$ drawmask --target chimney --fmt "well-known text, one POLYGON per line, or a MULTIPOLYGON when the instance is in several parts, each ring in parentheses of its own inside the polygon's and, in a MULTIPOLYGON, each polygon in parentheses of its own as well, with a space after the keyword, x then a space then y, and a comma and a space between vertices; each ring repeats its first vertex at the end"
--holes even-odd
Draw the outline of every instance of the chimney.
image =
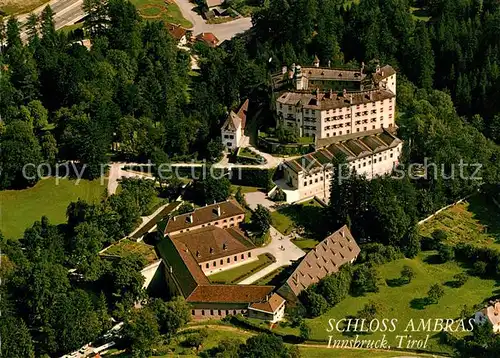
POLYGON ((175 216, 171 219, 174 221, 176 221, 176 216, 175 216))
POLYGON ((216 209, 216 213, 218 217, 219 216, 220 218, 221 214, 221 210, 220 205, 217 205, 216 209))
POLYGON ((346 97, 347 91, 346 89, 343 89, 343 97, 346 97))
POLYGON ((344 231, 342 230, 341 229, 340 234, 342 237, 345 237, 344 231))
POLYGON ((210 248, 210 254, 213 254, 214 252, 214 250, 211 246, 210 248))
POLYGON ((187 217, 187 221, 190 223, 193 223, 193 216, 191 212, 187 217))
POLYGON ((200 257, 200 253, 198 250, 196 253, 196 257, 200 257))
POLYGON ((363 61, 361 64, 361 70, 360 71, 362 75, 365 67, 365 63, 363 61))
POLYGON ((227 250, 227 244, 225 243, 223 243, 223 250, 227 250))
POLYGON ((381 71, 381 75, 383 78, 384 74, 384 71, 381 71))

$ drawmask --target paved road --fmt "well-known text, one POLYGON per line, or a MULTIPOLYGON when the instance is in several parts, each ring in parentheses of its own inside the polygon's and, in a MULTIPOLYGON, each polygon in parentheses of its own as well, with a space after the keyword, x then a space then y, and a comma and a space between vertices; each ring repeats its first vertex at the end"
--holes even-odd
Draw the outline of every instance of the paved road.
MULTIPOLYGON (((54 13, 54 20, 56 29, 59 29, 65 26, 74 24, 80 20, 84 18, 85 14, 82 8, 83 0, 53 0, 43 5, 33 11, 36 14, 40 14, 47 5, 50 5, 54 13)), ((25 23, 30 14, 24 14, 17 17, 20 23, 25 23)), ((27 36, 24 30, 21 34, 21 38, 25 40, 27 36)))
POLYGON ((304 256, 305 256, 305 252, 295 245, 291 240, 291 236, 284 236, 273 227, 270 227, 271 242, 266 246, 255 250, 255 255, 259 255, 267 253, 271 254, 276 258, 277 262, 270 265, 244 280, 238 284, 247 285, 255 282, 281 267, 291 265, 295 261, 304 256), (284 250, 281 249, 282 246, 284 250))
POLYGON ((246 31, 252 27, 251 18, 242 18, 229 22, 221 24, 207 24, 202 16, 191 10, 196 6, 188 0, 176 0, 177 3, 184 17, 193 24, 192 30, 194 35, 204 32, 213 32, 221 42, 230 39, 239 33, 246 31))

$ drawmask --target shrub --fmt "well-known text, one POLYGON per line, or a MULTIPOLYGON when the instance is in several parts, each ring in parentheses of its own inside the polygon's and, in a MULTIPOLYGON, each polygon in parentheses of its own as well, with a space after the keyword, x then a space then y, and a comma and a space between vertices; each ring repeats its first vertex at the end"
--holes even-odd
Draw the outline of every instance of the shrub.
POLYGON ((441 262, 446 262, 454 259, 454 249, 449 245, 442 243, 440 243, 438 249, 438 254, 441 262))

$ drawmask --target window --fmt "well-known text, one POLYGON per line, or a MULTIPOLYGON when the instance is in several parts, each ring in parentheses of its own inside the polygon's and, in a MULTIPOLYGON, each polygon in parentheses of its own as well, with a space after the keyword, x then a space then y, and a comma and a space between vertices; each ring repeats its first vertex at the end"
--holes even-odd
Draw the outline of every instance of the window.
POLYGON ((342 135, 343 132, 341 131, 339 131, 339 135, 342 135))
POLYGON ((195 310, 191 310, 193 311, 191 312, 194 317, 195 314, 195 310))
POLYGON ((392 106, 391 107, 390 105, 389 110, 392 110, 392 106))
POLYGON ((364 128, 364 131, 368 130, 367 129, 366 125, 364 128))
POLYGON ((389 118, 392 118, 392 114, 389 114, 389 118))
POLYGON ((236 263, 237 259, 237 256, 234 256, 234 260, 236 263))
POLYGON ((363 162, 363 167, 366 167, 366 162, 363 162))
POLYGON ((209 267, 209 263, 207 263, 206 266, 207 270, 209 267))
POLYGON ((349 134, 350 132, 350 130, 347 130, 346 133, 349 134))
POLYGON ((200 269, 202 269, 202 265, 199 265, 200 269))
POLYGON ((213 262, 213 267, 216 267, 216 261, 213 262))
POLYGON ((318 178, 316 178, 315 181, 315 183, 318 183, 318 178))
POLYGON ((244 254, 241 254, 241 259, 244 259, 244 254))
POLYGON ((227 258, 227 263, 230 263, 230 258, 227 258))
POLYGON ((220 263, 220 265, 223 265, 223 260, 221 258, 220 263))
POLYGON ((393 158, 393 153, 390 153, 390 158, 393 158))
POLYGON ((230 143, 229 141, 227 144, 228 147, 231 147, 232 145, 231 141, 230 143))
POLYGON ((307 181, 304 181, 304 184, 302 185, 307 186, 307 181))
POLYGON ((201 311, 203 316, 205 315, 205 310, 203 310, 201 311))
POLYGON ((375 129, 375 125, 372 125, 372 129, 375 129))
POLYGON ((251 257, 251 252, 248 252, 248 257, 251 257))
POLYGON ((214 315, 214 311, 212 310, 210 310, 210 315, 213 316, 214 315))

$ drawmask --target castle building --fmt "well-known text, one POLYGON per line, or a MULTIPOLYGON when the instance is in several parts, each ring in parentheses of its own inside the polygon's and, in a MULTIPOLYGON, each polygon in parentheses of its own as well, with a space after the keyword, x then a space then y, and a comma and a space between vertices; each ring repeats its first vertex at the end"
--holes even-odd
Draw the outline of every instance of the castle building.
POLYGON ((330 196, 330 188, 333 166, 332 162, 335 157, 342 155, 346 158, 350 171, 354 170, 359 175, 365 175, 368 179, 391 173, 394 167, 398 165, 402 150, 403 142, 384 128, 379 128, 374 130, 359 134, 355 133, 347 136, 325 139, 320 142, 324 147, 316 152, 285 162, 283 166, 283 178, 275 182, 286 194, 286 202, 291 203, 316 197, 328 203, 330 196))
POLYGON ((191 306, 193 318, 198 320, 207 319, 220 319, 230 315, 243 314, 269 321, 275 322, 283 317, 285 300, 273 292, 274 286, 223 284, 212 283, 208 276, 258 259, 255 246, 239 228, 239 223, 244 220, 245 212, 237 202, 230 200, 197 209, 191 213, 175 216, 167 222, 164 231, 165 236, 158 245, 158 250, 162 259, 165 279, 170 296, 182 295, 191 306))
POLYGON ((360 70, 352 70, 325 68, 319 67, 319 61, 316 57, 313 67, 292 66, 289 75, 295 90, 282 93, 276 100, 276 108, 278 119, 278 124, 297 131, 298 136, 312 137, 319 139, 369 131, 378 128, 387 128, 392 129, 395 125, 396 89, 396 71, 390 66, 377 67, 376 72, 370 75, 364 74, 364 64, 360 70))

